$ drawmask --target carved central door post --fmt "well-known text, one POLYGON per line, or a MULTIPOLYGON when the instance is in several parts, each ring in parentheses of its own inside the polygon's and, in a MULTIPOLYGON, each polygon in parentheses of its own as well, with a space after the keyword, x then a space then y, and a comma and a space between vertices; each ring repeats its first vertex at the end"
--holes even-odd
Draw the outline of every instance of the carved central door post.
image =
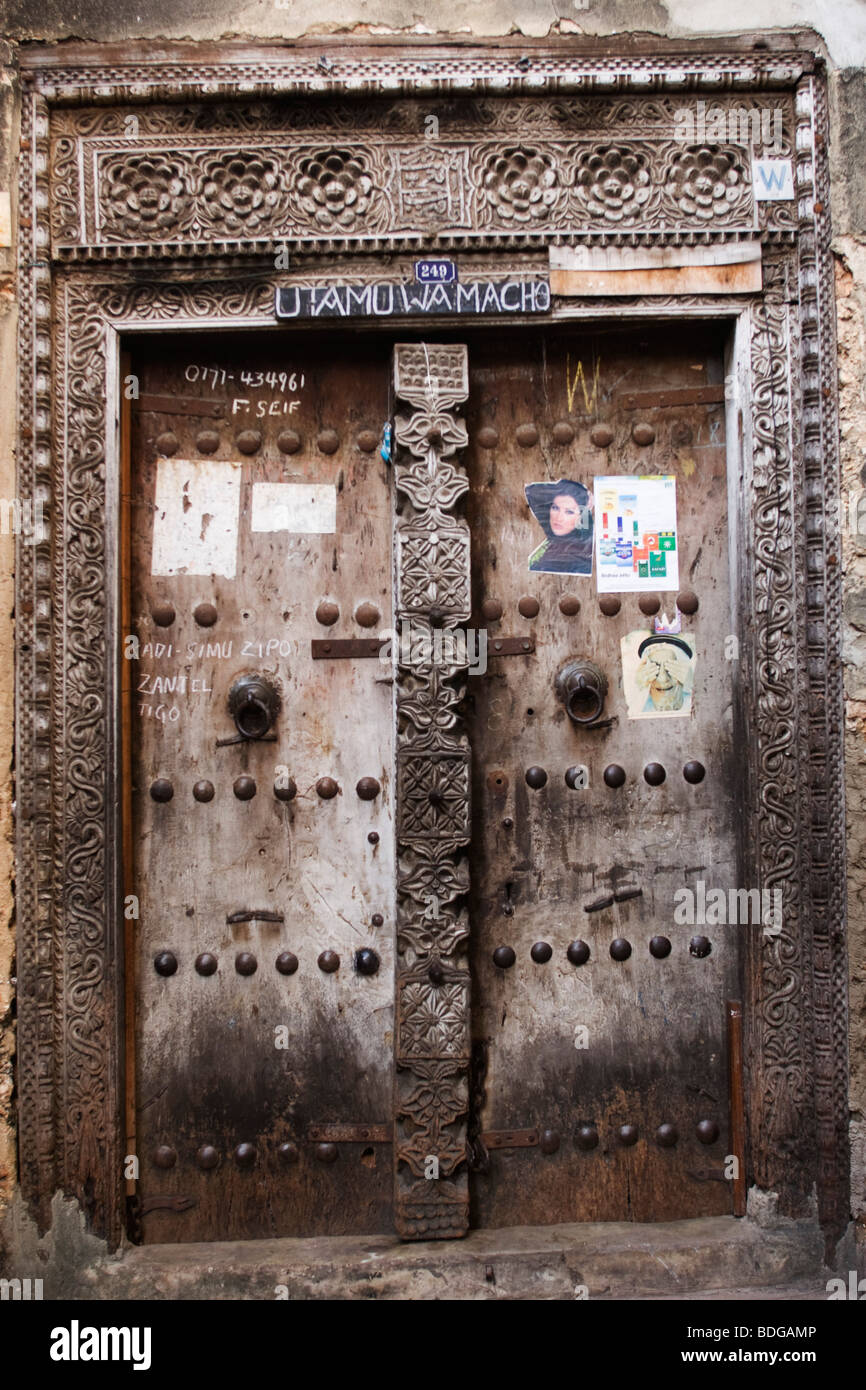
POLYGON ((468 891, 468 867, 464 852, 470 838, 470 752, 460 712, 468 662, 465 636, 454 630, 470 618, 470 536, 467 524, 452 513, 469 484, 455 454, 467 445, 466 427, 456 410, 468 397, 468 354, 465 345, 396 345, 393 364, 396 507, 395 532, 397 648, 397 920, 395 1070, 395 1226, 403 1239, 453 1238, 467 1233, 469 1200, 466 1142, 470 1048, 470 978, 467 958, 468 916, 462 901, 468 891))

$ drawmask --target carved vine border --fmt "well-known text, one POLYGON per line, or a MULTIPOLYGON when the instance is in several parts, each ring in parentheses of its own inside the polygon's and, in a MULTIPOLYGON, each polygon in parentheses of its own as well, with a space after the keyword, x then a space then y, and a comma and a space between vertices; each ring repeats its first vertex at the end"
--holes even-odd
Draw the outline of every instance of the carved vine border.
MULTIPOLYGON (((271 321, 273 277, 228 280, 143 277, 141 270, 50 272, 49 102, 90 100, 104 103, 211 94, 225 100, 273 93, 286 59, 199 69, 190 60, 95 72, 85 66, 25 75, 21 164, 19 496, 42 498, 53 539, 18 546, 16 579, 19 998, 18 1090, 22 1189, 45 1227, 56 1189, 76 1193, 98 1231, 115 1244, 121 1239, 121 956, 115 865, 113 696, 116 600, 112 478, 106 478, 106 439, 114 426, 111 333, 154 324, 247 326, 271 321)), ((801 56, 786 67, 781 59, 690 60, 555 64, 536 73, 534 96, 587 85, 597 90, 670 90, 671 72, 679 90, 757 90, 776 83, 797 86, 798 251, 776 259, 777 272, 752 314, 752 430, 755 446, 746 557, 754 608, 744 636, 752 798, 747 845, 758 882, 785 892, 785 929, 769 951, 759 946, 747 998, 754 1179, 781 1194, 783 1209, 802 1212, 816 1183, 822 1224, 832 1237, 847 1221, 846 965, 844 943, 844 790, 841 761, 840 578, 834 516, 824 501, 839 495, 832 262, 829 247, 826 96, 801 56)), ((319 92, 386 91, 395 78, 428 89, 421 58, 403 64, 368 57, 324 78, 306 58, 291 70, 319 92)), ((524 90, 516 59, 450 58, 434 65, 437 91, 524 90)), ((457 834, 434 869, 424 865, 424 846, 405 844, 400 867, 401 905, 439 874, 446 902, 459 899, 464 875, 457 834)), ((460 681, 456 669, 432 694, 450 708, 460 681)), ((419 673, 402 671, 400 700, 414 689, 419 673)), ((658 301, 618 308, 652 315, 658 301)), ((586 313, 610 312, 610 303, 595 303, 586 313)), ((452 924, 455 939, 464 929, 458 913, 452 924)), ((415 919, 401 910, 401 930, 415 919)))

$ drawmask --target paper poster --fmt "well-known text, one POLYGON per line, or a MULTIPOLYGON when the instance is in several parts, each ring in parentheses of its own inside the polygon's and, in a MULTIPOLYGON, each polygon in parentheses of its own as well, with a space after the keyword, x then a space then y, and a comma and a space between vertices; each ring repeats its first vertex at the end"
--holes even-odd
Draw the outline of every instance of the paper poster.
POLYGON ((251 530, 257 532, 287 531, 292 533, 331 534, 336 533, 336 486, 331 484, 268 483, 253 483, 251 530))
POLYGON ((529 557, 530 572, 591 575, 593 560, 593 500, 586 485, 563 478, 555 482, 539 482, 526 485, 525 494, 530 508, 543 533, 543 539, 529 557))
POLYGON ((217 575, 234 579, 236 570, 240 500, 241 463, 159 458, 157 469, 152 558, 152 574, 169 576, 183 574, 201 576, 217 575))
POLYGON ((675 477, 671 475, 657 476, 597 476, 594 480, 598 593, 678 590, 679 583, 675 477))
POLYGON ((654 633, 642 630, 629 633, 621 639, 621 649, 623 685, 629 719, 682 717, 691 715, 696 661, 696 647, 694 635, 654 633))

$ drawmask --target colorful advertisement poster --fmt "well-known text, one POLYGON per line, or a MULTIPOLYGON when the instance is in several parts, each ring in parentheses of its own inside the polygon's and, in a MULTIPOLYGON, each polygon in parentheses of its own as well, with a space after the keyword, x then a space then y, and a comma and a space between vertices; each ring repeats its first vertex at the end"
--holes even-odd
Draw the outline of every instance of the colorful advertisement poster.
POLYGON ((655 633, 643 630, 631 632, 621 639, 623 689, 630 719, 681 717, 691 716, 696 662, 696 644, 693 635, 655 633))
POLYGON ((679 577, 676 507, 676 481, 673 475, 651 476, 597 476, 594 480, 596 558, 598 593, 679 590, 679 577))

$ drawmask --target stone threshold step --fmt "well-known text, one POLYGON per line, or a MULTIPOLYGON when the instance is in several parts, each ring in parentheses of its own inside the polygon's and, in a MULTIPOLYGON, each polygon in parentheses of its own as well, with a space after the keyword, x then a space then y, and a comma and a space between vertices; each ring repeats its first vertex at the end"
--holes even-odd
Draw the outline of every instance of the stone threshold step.
POLYGON ((821 1284, 823 1241, 814 1223, 786 1221, 769 1227, 728 1216, 657 1224, 615 1223, 575 1224, 474 1231, 460 1241, 403 1243, 390 1236, 309 1238, 131 1247, 80 1272, 76 1297, 108 1299, 253 1300, 297 1299, 454 1300, 497 1299, 600 1299, 742 1297, 741 1291, 821 1284))

